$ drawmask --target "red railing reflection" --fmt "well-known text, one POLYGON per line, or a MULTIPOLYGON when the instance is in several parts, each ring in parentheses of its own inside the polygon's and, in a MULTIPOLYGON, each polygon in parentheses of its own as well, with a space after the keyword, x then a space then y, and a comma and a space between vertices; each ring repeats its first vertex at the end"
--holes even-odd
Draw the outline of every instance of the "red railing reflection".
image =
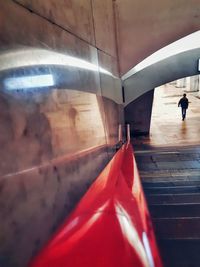
POLYGON ((87 192, 74 211, 54 237, 43 249, 35 259, 30 263, 29 267, 115 267, 161 267, 162 265, 155 240, 150 218, 133 155, 131 144, 125 144, 116 154, 87 192))

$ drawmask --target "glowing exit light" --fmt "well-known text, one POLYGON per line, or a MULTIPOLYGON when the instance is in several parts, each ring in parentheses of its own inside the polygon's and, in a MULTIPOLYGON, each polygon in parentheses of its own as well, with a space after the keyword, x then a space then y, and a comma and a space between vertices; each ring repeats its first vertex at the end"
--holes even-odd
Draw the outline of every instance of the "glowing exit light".
POLYGON ((54 80, 52 75, 51 74, 48 74, 44 75, 26 76, 14 78, 9 78, 5 79, 4 84, 7 90, 27 89, 33 88, 37 88, 53 86, 54 84, 54 80))

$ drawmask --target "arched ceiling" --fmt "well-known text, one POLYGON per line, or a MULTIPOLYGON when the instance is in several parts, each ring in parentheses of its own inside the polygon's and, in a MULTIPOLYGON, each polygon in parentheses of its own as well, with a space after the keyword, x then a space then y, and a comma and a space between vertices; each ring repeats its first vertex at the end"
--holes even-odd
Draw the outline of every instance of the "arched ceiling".
POLYGON ((127 105, 134 100, 143 94, 152 89, 166 83, 185 77, 199 74, 198 67, 198 60, 200 57, 200 48, 186 52, 184 52, 178 55, 170 57, 165 60, 161 61, 150 66, 135 74, 124 81, 125 95, 125 105, 127 105))
POLYGON ((149 1, 145 0, 115 0, 115 1, 118 41, 118 51, 120 66, 120 70, 122 75, 124 74, 144 59, 156 51, 177 40, 187 35, 200 29, 200 0, 157 0, 153 0, 149 1))
POLYGON ((125 105, 127 105, 140 96, 150 90, 161 85, 171 81, 185 77, 199 74, 200 43, 200 31, 197 31, 161 49, 150 56, 141 62, 133 68, 122 77, 125 93, 125 105))

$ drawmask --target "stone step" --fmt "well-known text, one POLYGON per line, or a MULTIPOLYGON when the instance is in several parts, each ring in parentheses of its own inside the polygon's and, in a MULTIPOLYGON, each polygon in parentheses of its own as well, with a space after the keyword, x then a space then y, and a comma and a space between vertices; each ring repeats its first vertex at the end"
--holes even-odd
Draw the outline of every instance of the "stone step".
POLYGON ((142 183, 143 187, 149 189, 147 188, 158 187, 170 187, 177 186, 175 187, 182 186, 200 186, 200 180, 198 181, 188 180, 184 180, 186 181, 164 181, 160 182, 156 181, 152 182, 144 182, 142 183))
POLYGON ((145 193, 148 194, 154 194, 152 193, 159 194, 168 194, 168 193, 172 194, 176 194, 193 193, 200 193, 200 186, 173 186, 171 187, 150 187, 144 188, 145 193))
POLYGON ((154 183, 161 182, 170 182, 192 181, 199 182, 200 180, 200 170, 197 171, 197 169, 195 172, 190 169, 191 170, 187 170, 187 174, 186 171, 184 174, 179 172, 170 172, 170 176, 166 174, 166 171, 150 172, 141 172, 140 170, 140 176, 142 180, 142 182, 156 182, 154 183), (197 173, 198 171, 198 175, 197 173))
POLYGON ((200 203, 194 203, 184 204, 181 203, 177 204, 159 204, 149 205, 149 209, 152 217, 155 218, 159 218, 184 217, 200 217, 200 203))
POLYGON ((155 204, 159 204, 182 203, 200 203, 200 193, 193 193, 191 194, 175 194, 177 195, 171 194, 152 194, 146 195, 147 201, 149 205, 155 204))
POLYGON ((156 235, 158 239, 175 238, 183 239, 188 238, 199 238, 200 240, 200 217, 186 217, 182 218, 153 218, 153 223, 155 230, 156 235))
POLYGON ((158 244, 162 258, 164 263, 164 267, 199 267, 200 265, 200 239, 171 239, 167 238, 169 239, 164 239, 158 240, 158 244))

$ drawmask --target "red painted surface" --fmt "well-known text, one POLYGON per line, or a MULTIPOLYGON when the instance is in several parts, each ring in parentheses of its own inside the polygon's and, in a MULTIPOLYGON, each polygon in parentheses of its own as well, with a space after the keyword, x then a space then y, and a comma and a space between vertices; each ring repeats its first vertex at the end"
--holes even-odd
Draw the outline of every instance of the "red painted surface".
POLYGON ((157 248, 146 203, 142 189, 133 154, 132 148, 130 144, 125 144, 117 153, 90 188, 71 215, 49 243, 43 249, 35 259, 30 263, 30 267, 99 267, 134 267, 161 267, 162 265, 157 248))

